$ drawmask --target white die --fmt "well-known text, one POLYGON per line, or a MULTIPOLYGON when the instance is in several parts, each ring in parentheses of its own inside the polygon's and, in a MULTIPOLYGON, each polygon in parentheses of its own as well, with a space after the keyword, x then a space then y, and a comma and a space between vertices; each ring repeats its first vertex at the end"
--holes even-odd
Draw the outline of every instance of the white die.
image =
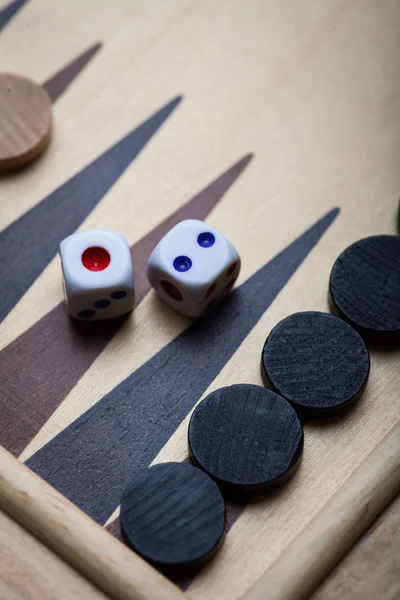
POLYGON ((125 237, 118 232, 106 230, 93 230, 74 234, 61 241, 60 250, 64 282, 64 289, 68 313, 74 318, 82 320, 102 320, 112 318, 126 313, 133 309, 135 300, 132 264, 129 245, 125 237))
POLYGON ((225 236, 209 225, 199 220, 185 220, 173 227, 162 239, 154 250, 148 262, 147 273, 149 281, 160 297, 178 311, 192 317, 202 316, 214 309, 225 296, 230 292, 238 276, 240 269, 240 258, 237 251, 225 236))

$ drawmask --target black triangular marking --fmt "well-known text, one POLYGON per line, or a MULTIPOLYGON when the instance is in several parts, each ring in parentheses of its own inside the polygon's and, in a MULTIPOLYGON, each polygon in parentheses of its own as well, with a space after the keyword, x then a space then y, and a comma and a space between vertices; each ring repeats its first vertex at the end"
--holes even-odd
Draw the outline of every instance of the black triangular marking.
POLYGON ((97 43, 84 52, 42 84, 48 93, 53 103, 63 94, 72 82, 80 73, 88 63, 100 49, 103 45, 101 43, 97 43))
POLYGON ((162 108, 65 183, 0 233, 0 255, 2 259, 2 283, 0 291, 0 321, 2 321, 57 253, 60 241, 75 231, 145 146, 181 101, 181 97, 177 97, 162 108))
POLYGON ((0 32, 22 7, 28 0, 16 0, 12 2, 0 11, 0 32))
POLYGON ((149 360, 28 460, 27 465, 100 523, 104 523, 119 503, 122 494, 134 471, 149 465, 249 333, 338 215, 339 209, 331 211, 258 271, 225 300, 223 304, 205 319, 197 321, 149 360))

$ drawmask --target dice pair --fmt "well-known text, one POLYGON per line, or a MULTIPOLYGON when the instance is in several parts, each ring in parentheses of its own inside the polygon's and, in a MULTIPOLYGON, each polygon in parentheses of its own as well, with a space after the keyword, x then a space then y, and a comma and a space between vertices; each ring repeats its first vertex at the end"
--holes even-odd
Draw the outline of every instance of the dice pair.
MULTIPOLYGON (((161 298, 181 313, 193 317, 199 317, 213 310, 232 289, 240 271, 240 258, 232 244, 218 231, 201 221, 187 220, 181 222, 168 232, 155 248, 149 260, 147 270, 148 279, 161 298)), ((124 236, 114 231, 99 230, 74 234, 63 240, 60 246, 67 310, 72 317, 83 320, 102 320, 122 315, 133 309, 135 300, 132 264, 128 242, 124 236)))

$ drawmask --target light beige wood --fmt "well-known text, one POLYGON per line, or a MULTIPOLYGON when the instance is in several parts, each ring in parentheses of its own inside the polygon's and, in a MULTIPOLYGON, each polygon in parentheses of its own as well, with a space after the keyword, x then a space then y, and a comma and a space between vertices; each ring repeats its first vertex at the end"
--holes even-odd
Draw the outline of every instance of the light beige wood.
POLYGON ((243 596, 243 600, 299 600, 306 599, 319 583, 396 494, 400 491, 400 424, 397 424, 387 435, 362 464, 336 493, 330 501, 301 533, 272 566, 260 579, 249 592, 243 596))
POLYGON ((0 73, 0 172, 20 168, 35 160, 45 149, 50 141, 52 124, 52 110, 51 101, 47 93, 42 87, 26 77, 18 74, 6 73, 0 73))
MULTIPOLYGON (((103 49, 54 106, 57 135, 44 160, 38 161, 27 171, 1 181, 0 228, 8 226, 178 93, 185 94, 181 105, 83 223, 80 229, 107 227, 122 231, 133 244, 247 152, 254 152, 254 160, 206 220, 226 234, 242 253, 241 284, 326 212, 339 205, 342 210, 338 218, 205 392, 236 382, 260 383, 259 356, 265 337, 279 320, 297 310, 328 310, 327 293, 330 268, 341 251, 358 238, 379 233, 396 233, 399 189, 400 107, 399 48, 400 4, 397 0, 307 0, 218 0, 119 0, 118 9, 106 0, 70 0, 66 4, 43 0, 28 3, 0 34, 0 68, 28 74, 42 83, 90 44, 102 40, 103 49)), ((372 349, 372 371, 365 395, 355 411, 326 427, 307 424, 304 461, 294 480, 280 492, 248 506, 228 534, 220 554, 192 581, 187 593, 193 600, 237 600, 267 570, 329 501, 399 418, 400 352, 372 349)), ((119 331, 34 438, 22 456, 27 459, 186 328, 187 321, 156 303, 152 294, 148 294, 127 326, 119 331)), ((63 300, 58 257, 51 262, 0 326, 0 348, 7 345, 63 300)), ((155 461, 184 459, 187 454, 187 418, 161 451, 155 461)))
POLYGON ((313 595, 311 600, 360 600, 399 600, 400 594, 400 494, 387 509, 367 531, 313 595))
POLYGON ((0 447, 0 509, 7 513, 63 559, 114 600, 181 600, 186 597, 182 592, 150 566, 94 522, 65 498, 6 451, 0 447))
POLYGON ((75 597, 81 600, 109 600, 109 597, 96 588, 88 581, 69 566, 4 512, 0 510, 0 600, 70 600, 75 597))

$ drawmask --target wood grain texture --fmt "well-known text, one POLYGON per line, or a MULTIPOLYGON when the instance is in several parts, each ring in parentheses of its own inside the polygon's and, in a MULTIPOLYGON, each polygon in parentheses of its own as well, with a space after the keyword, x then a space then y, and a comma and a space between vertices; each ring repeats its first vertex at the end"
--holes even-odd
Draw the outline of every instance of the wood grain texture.
MULTIPOLYGON (((246 337, 338 216, 338 210, 334 209, 316 222, 225 299, 224 304, 202 320, 196 321, 142 365, 27 460, 27 465, 63 493, 99 523, 105 523, 118 505, 122 494, 133 473, 151 463, 176 429, 246 337)), ((164 303, 159 299, 154 312, 162 311, 164 303)), ((177 312, 169 308, 170 319, 177 312)))
POLYGON ((48 94, 52 102, 56 102, 69 86, 77 77, 80 73, 102 47, 102 43, 96 43, 82 53, 68 64, 45 81, 42 85, 48 94))
POLYGON ((295 411, 285 399, 271 391, 260 386, 241 384, 218 389, 207 396, 195 409, 190 420, 188 432, 188 440, 191 460, 231 493, 264 493, 288 481, 295 473, 299 465, 303 447, 303 429, 295 411))
POLYGON ((363 535, 312 596, 312 600, 357 600, 361 598, 365 600, 397 600, 400 596, 400 494, 386 510, 363 535))
POLYGON ((279 323, 270 333, 262 350, 261 368, 264 381, 291 403, 303 418, 323 418, 336 415, 352 406, 360 397, 366 385, 370 370, 370 359, 368 350, 362 338, 351 326, 334 316, 326 313, 308 311, 291 315, 279 323))
POLYGON ((330 278, 330 294, 335 307, 343 317, 365 334, 385 339, 400 336, 400 238, 396 236, 381 235, 367 238, 355 242, 340 255, 333 266, 330 278))
POLYGON ((0 250, 5 259, 2 273, 3 281, 0 298, 0 321, 5 317, 58 252, 60 241, 75 231, 83 221, 103 198, 131 163, 149 142, 179 104, 182 98, 177 97, 161 108, 68 180, 7 228, 0 232, 0 250))
MULTIPOLYGON (((241 499, 225 498, 226 516, 226 532, 228 532, 245 509, 248 504, 247 499, 241 499)), ((189 587, 195 578, 201 567, 192 571, 186 572, 168 574, 171 579, 178 587, 184 591, 189 587)), ((106 530, 118 539, 122 541, 123 539, 119 515, 112 519, 106 527, 106 530)))
POLYGON ((52 111, 50 98, 43 88, 25 76, 8 73, 0 73, 0 171, 6 171, 23 167, 37 158, 46 148, 50 140, 52 125, 52 111))
MULTIPOLYGON (((180 337, 189 324, 147 293, 129 320, 92 350, 90 342, 70 333, 63 322, 63 308, 40 323, 62 300, 59 260, 47 261, 39 274, 27 282, 26 290, 1 324, 0 346, 8 352, 7 369, 0 367, 9 410, 13 406, 25 422, 19 436, 17 419, 11 419, 8 439, 29 457, 65 433, 57 459, 61 472, 66 467, 66 489, 93 505, 89 491, 98 465, 107 518, 113 513, 121 493, 107 476, 116 465, 116 479, 124 487, 126 480, 119 464, 115 442, 110 442, 112 457, 101 451, 106 439, 120 429, 118 402, 131 409, 122 392, 134 390, 138 375, 121 385, 143 367, 135 427, 123 437, 122 462, 127 461, 127 478, 145 451, 145 463, 183 460, 187 453, 187 429, 192 405, 179 405, 192 392, 192 376, 181 384, 179 397, 173 397, 171 381, 175 376, 174 350, 182 351, 180 365, 199 371, 193 402, 221 387, 242 382, 260 384, 259 356, 266 337, 277 323, 294 312, 309 310, 327 311, 328 276, 338 255, 353 242, 367 236, 398 233, 400 114, 399 48, 400 6, 397 0, 342 0, 298 2, 294 0, 202 0, 133 0, 115 5, 104 0, 58 2, 30 0, 0 31, 0 69, 27 74, 36 81, 45 82, 98 39, 104 48, 53 106, 57 135, 45 156, 24 170, 0 179, 0 228, 6 229, 93 161, 171 98, 182 93, 185 99, 157 135, 80 224, 80 229, 112 228, 124 233, 132 247, 247 152, 255 154, 251 164, 206 218, 212 226, 227 233, 243 259, 239 281, 252 313, 264 305, 257 318, 235 338, 235 318, 242 314, 233 310, 220 333, 209 334, 210 349, 215 343, 224 353, 217 365, 198 347, 194 334, 180 337), (339 215, 291 274, 277 296, 275 286, 281 270, 289 269, 302 245, 276 262, 271 259, 335 206, 342 207, 339 215), (151 402, 164 392, 161 381, 168 387, 168 403, 151 402), (100 432, 96 450, 93 439, 86 446, 85 433, 100 432), (194 341, 189 357, 182 349, 190 335, 194 341), (154 379, 154 366, 161 368, 160 386, 154 379), (86 412, 101 403, 106 412, 86 412), (71 462, 84 466, 80 478, 71 462), (261 276, 253 277, 270 262, 261 276)), ((306 422, 304 456, 297 475, 283 487, 237 512, 219 554, 185 585, 192 600, 236 600, 266 571, 330 499, 399 418, 399 348, 371 348, 371 373, 365 392, 353 411, 327 424, 306 422)), ((10 0, 0 0, 0 11, 10 0)))
POLYGON ((7 513, 74 568, 112 598, 116 600, 181 600, 185 597, 175 587, 137 556, 129 550, 70 503, 66 499, 28 469, 4 449, 0 449, 0 482, 1 486, 0 509, 7 513))
POLYGON ((85 600, 110 600, 107 596, 99 590, 50 550, 36 538, 32 536, 22 527, 5 513, 0 511, 1 542, 0 547, 0 600, 69 600, 76 597, 85 600))
POLYGON ((293 542, 270 569, 260 579, 250 591, 243 596, 243 600, 263 600, 267 595, 270 600, 301 600, 307 598, 319 582, 340 559, 383 509, 400 490, 400 424, 397 424, 387 435, 362 464, 336 493, 331 500, 293 542))
POLYGON ((125 541, 140 555, 162 571, 182 575, 185 570, 198 568, 214 556, 222 544, 225 530, 225 504, 217 485, 204 473, 188 464, 176 463, 164 463, 155 465, 136 474, 125 491, 121 501, 121 527, 125 541))
MULTIPOLYGON (((0 443, 15 455, 20 455, 34 437, 117 333, 127 329, 128 324, 125 317, 93 327, 89 324, 82 326, 68 319, 63 302, 48 313, 26 332, 1 351, 1 361, 5 364, 0 385, 2 393, 0 401, 2 416, 0 431, 0 443), (32 403, 26 393, 28 387, 37 399, 37 405, 32 403)), ((248 154, 220 174, 174 212, 159 223, 149 232, 130 246, 135 279, 136 308, 151 289, 146 274, 146 265, 153 249, 167 231, 179 221, 186 218, 204 219, 222 199, 253 158, 248 154)), ((119 165, 119 153, 113 155, 114 169, 119 165)), ((28 225, 21 234, 27 236, 28 225)))
POLYGON ((17 13, 28 0, 15 0, 6 4, 0 11, 0 32, 8 23, 17 13))

